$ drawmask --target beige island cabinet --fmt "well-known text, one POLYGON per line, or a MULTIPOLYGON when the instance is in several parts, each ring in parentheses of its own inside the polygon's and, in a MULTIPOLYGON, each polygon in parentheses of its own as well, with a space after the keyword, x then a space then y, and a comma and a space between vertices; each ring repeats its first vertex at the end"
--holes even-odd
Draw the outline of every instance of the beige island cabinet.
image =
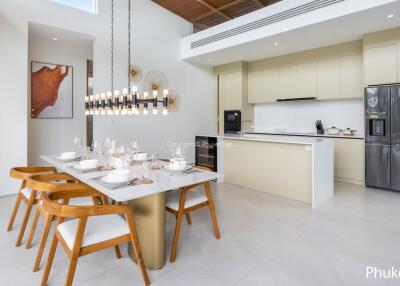
POLYGON ((334 141, 327 138, 297 137, 289 136, 263 135, 251 134, 235 135, 219 136, 220 150, 219 163, 224 174, 224 182, 303 202, 309 204, 313 209, 323 204, 333 196, 334 192, 334 141))

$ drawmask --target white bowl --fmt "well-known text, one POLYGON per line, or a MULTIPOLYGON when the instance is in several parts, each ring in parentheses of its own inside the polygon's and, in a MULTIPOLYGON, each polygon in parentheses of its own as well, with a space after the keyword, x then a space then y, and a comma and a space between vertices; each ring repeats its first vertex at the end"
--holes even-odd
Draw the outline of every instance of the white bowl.
POLYGON ((82 169, 90 169, 94 168, 93 169, 97 167, 98 165, 98 160, 96 159, 92 159, 88 160, 83 160, 79 162, 79 167, 82 169))
POLYGON ((133 155, 133 160, 138 161, 143 161, 147 160, 148 154, 146 153, 138 153, 133 155))
POLYGON ((119 180, 128 180, 131 176, 131 171, 127 169, 116 169, 118 170, 113 170, 109 172, 110 173, 105 176, 108 178, 119 180))
POLYGON ((181 170, 185 169, 187 165, 186 161, 181 161, 171 160, 170 165, 169 163, 169 168, 172 170, 181 170))
POLYGON ((60 158, 65 160, 72 159, 76 158, 77 156, 76 152, 65 152, 60 154, 60 158))

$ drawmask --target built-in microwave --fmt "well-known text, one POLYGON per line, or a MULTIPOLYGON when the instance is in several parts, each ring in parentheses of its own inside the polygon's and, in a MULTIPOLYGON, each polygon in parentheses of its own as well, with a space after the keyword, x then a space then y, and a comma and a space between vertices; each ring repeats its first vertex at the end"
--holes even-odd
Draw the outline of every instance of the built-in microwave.
POLYGON ((224 113, 224 133, 237 133, 241 131, 241 111, 239 110, 225 110, 224 113))

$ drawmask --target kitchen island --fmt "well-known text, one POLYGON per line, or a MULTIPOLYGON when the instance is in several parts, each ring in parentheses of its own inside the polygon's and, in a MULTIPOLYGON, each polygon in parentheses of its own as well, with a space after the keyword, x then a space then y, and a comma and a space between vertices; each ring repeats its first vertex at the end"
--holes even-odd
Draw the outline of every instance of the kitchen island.
POLYGON ((218 136, 221 143, 219 147, 223 155, 221 161, 225 182, 308 203, 312 208, 316 208, 331 198, 334 193, 334 140, 327 138, 299 137, 272 135, 245 134, 241 135, 231 134, 226 134, 222 136, 218 136))

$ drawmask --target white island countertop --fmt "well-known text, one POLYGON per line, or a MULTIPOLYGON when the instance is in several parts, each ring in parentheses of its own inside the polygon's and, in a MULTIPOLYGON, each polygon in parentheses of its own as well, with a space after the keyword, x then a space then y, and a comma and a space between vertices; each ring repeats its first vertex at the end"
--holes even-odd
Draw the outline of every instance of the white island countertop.
POLYGON ((225 139, 229 139, 246 140, 258 141, 278 143, 296 144, 307 145, 312 145, 324 142, 327 139, 323 138, 309 137, 276 135, 253 134, 248 134, 225 134, 221 137, 225 139))

